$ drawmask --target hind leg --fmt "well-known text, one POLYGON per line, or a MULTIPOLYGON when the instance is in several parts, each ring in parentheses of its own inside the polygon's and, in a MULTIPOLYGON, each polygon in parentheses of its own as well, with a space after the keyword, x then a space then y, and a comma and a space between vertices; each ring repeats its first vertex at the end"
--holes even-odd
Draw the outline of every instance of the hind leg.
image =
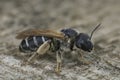
POLYGON ((26 64, 24 65, 31 63, 32 63, 33 60, 40 55, 43 55, 49 50, 50 46, 50 42, 52 41, 45 41, 37 50, 27 61, 22 64, 26 64))

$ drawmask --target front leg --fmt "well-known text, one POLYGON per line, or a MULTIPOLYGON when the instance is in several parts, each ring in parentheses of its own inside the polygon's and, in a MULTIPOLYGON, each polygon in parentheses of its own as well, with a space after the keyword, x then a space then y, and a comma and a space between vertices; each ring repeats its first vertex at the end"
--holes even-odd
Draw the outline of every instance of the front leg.
POLYGON ((24 65, 31 63, 32 63, 33 60, 40 55, 43 55, 49 50, 50 46, 50 42, 52 41, 45 41, 37 50, 27 61, 22 64, 26 64, 24 65))
POLYGON ((80 52, 78 52, 78 60, 79 60, 84 64, 85 64, 89 65, 91 62, 84 58, 83 54, 80 52))

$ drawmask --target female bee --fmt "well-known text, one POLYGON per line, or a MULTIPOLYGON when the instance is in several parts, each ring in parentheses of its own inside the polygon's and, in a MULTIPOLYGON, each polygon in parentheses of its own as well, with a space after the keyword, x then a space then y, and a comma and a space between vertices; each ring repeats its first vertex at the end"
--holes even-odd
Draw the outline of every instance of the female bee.
POLYGON ((29 63, 38 53, 38 55, 42 55, 46 53, 49 50, 53 52, 56 52, 56 56, 57 62, 56 72, 59 73, 61 69, 61 62, 62 64, 61 56, 62 58, 61 53, 61 46, 64 44, 66 44, 66 47, 70 47, 68 48, 72 51, 74 46, 76 46, 76 47, 81 49, 85 51, 91 52, 93 48, 93 43, 91 41, 92 36, 94 32, 100 25, 99 23, 94 30, 92 32, 90 37, 89 38, 88 34, 82 33, 78 33, 74 30, 70 28, 66 29, 63 29, 59 32, 57 32, 52 30, 48 30, 44 29, 46 30, 35 29, 31 29, 20 32, 16 37, 18 39, 23 39, 19 47, 19 50, 26 53, 29 52, 35 52, 28 60, 29 63))

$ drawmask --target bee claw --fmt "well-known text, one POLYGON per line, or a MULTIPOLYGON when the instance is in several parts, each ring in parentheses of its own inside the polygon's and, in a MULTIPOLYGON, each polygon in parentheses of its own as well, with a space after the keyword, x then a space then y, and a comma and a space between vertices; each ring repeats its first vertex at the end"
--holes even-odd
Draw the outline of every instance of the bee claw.
POLYGON ((21 66, 25 66, 29 63, 24 62, 23 63, 22 61, 21 66))
POLYGON ((21 66, 25 66, 30 64, 30 62, 28 61, 22 61, 21 64, 21 66))
POLYGON ((92 62, 84 59, 85 60, 81 60, 82 64, 88 65, 93 63, 92 62))
POLYGON ((61 68, 55 68, 55 72, 58 74, 60 74, 61 70, 61 68))
POLYGON ((81 63, 84 63, 82 64, 88 65, 91 63, 89 61, 85 62, 87 61, 81 63))

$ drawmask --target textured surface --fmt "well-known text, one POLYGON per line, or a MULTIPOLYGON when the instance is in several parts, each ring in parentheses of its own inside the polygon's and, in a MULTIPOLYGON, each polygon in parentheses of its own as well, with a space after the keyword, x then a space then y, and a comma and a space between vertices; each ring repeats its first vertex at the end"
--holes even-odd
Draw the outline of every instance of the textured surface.
POLYGON ((0 0, 0 80, 119 80, 120 78, 120 8, 120 0, 67 0, 0 0), (56 64, 55 58, 47 56, 39 57, 42 59, 37 59, 33 64, 25 66, 21 66, 21 62, 28 58, 31 55, 27 55, 18 51, 17 48, 20 42, 20 40, 15 40, 16 33, 29 28, 48 28, 56 30, 67 27, 72 27, 80 32, 84 32, 89 33, 93 30, 94 26, 100 22, 102 23, 101 28, 97 31, 96 32, 93 37, 93 41, 95 46, 95 50, 92 52, 88 54, 83 52, 86 59, 87 59, 93 62, 92 64, 88 65, 78 64, 73 60, 69 60, 65 59, 62 70, 61 74, 59 76, 54 73, 54 69, 56 64))

